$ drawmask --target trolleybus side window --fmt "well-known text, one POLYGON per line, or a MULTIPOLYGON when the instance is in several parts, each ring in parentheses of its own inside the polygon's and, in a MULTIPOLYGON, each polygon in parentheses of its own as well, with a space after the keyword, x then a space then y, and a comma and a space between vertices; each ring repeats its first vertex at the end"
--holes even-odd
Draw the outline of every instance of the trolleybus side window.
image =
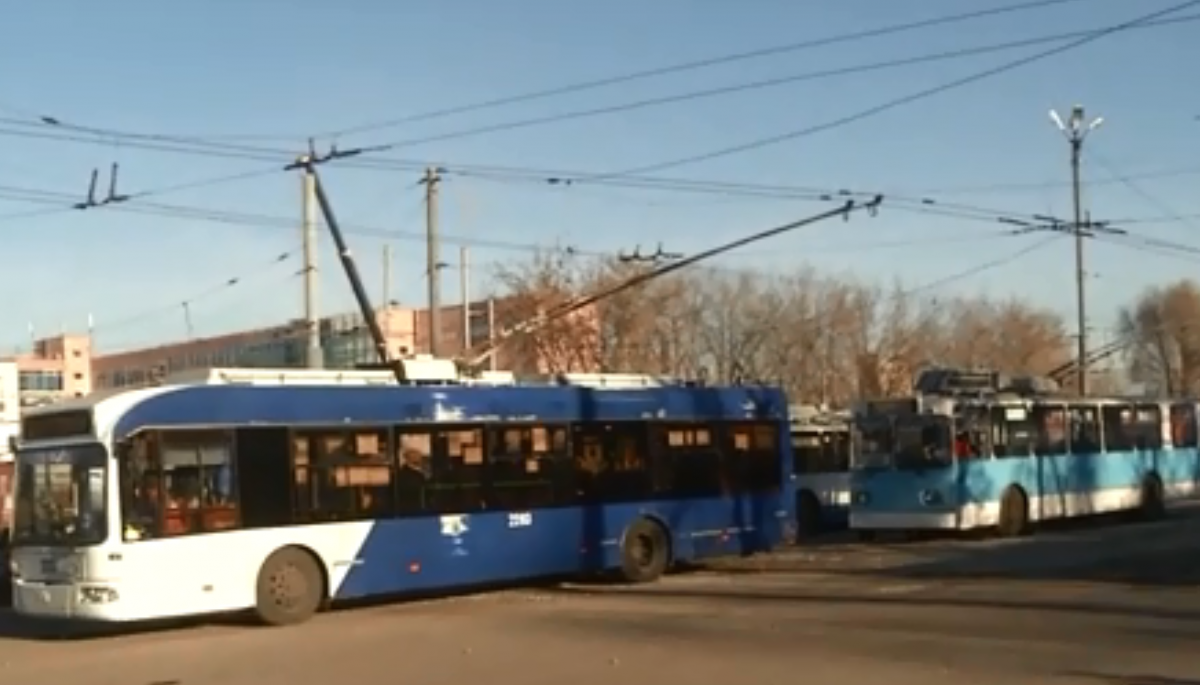
POLYGON ((1109 404, 1102 407, 1101 412, 1106 450, 1110 452, 1119 452, 1133 450, 1136 444, 1136 434, 1134 410, 1130 405, 1109 404))
POLYGON ((485 467, 483 433, 483 427, 464 426, 433 431, 431 481, 427 489, 427 503, 434 513, 457 513, 481 510, 486 504, 484 487, 485 479, 485 467))
POLYGON ((1141 450, 1159 450, 1163 448, 1162 423, 1162 413, 1160 405, 1146 403, 1135 406, 1136 447, 1141 450))
POLYGON ((797 475, 845 472, 850 469, 850 437, 848 431, 810 431, 794 431, 791 438, 794 455, 794 471, 797 475))
POLYGON ((752 424, 736 424, 727 431, 729 445, 726 450, 730 481, 739 485, 734 492, 765 492, 779 488, 782 476, 777 458, 779 433, 777 425, 768 423, 754 423, 752 424))
POLYGON ((1054 405, 1038 405, 1033 410, 1033 415, 1037 431, 1037 437, 1035 445, 1035 455, 1040 456, 1058 456, 1068 453, 1068 436, 1067 411, 1065 407, 1054 405))
POLYGON ((159 537, 162 527, 163 499, 159 458, 158 435, 152 432, 137 434, 121 445, 118 452, 121 493, 121 505, 123 540, 130 541, 159 537))
POLYGON ((1022 406, 993 406, 990 411, 992 423, 991 448, 995 458, 1022 458, 1032 456, 1036 432, 1029 410, 1022 406))
POLYGON ((562 426, 528 426, 524 427, 496 427, 488 431, 488 463, 489 489, 487 498, 489 509, 518 510, 549 506, 561 502, 569 502, 574 498, 573 465, 570 461, 566 428, 562 426))
MULTIPOLYGON (((428 490, 432 476, 433 446, 433 435, 431 431, 404 427, 397 430, 395 435, 396 473, 395 477, 396 489, 396 512, 401 515, 417 515, 429 509, 428 490)), ((473 460, 481 457, 482 445, 477 448, 463 446, 464 453, 469 452, 473 460)))
POLYGON ((335 429, 320 429, 298 432, 293 437, 293 474, 297 518, 301 521, 341 521, 390 515, 394 510, 387 430, 366 428, 353 430, 335 429))
POLYGON ((575 452, 577 472, 580 479, 580 494, 586 501, 624 501, 640 499, 649 495, 651 486, 647 455, 649 431, 645 422, 615 422, 598 424, 577 424, 574 428, 575 452))
POLYGON ((713 428, 707 424, 674 424, 653 427, 654 445, 654 488, 656 492, 681 497, 712 497, 720 495, 722 491, 721 455, 713 428))
POLYGON ((1176 448, 1188 448, 1197 446, 1197 434, 1196 405, 1189 403, 1180 403, 1172 405, 1170 414, 1171 424, 1172 446, 1176 448))
POLYGON ((1071 453, 1075 455, 1088 455, 1100 453, 1102 450, 1100 418, 1098 409, 1095 405, 1073 404, 1069 406, 1070 434, 1070 445, 1071 453))
POLYGON ((137 435, 122 455, 123 507, 125 538, 131 540, 160 536, 172 536, 228 530, 239 526, 238 496, 230 433, 222 430, 165 430, 137 435))

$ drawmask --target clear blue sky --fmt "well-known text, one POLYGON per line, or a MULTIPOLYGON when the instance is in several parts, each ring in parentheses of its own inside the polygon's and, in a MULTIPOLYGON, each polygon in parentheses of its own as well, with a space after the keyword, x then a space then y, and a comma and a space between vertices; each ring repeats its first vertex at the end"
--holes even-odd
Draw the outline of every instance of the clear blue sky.
MULTIPOLYGON (((7 8, 0 50, 0 117, 40 112, 82 125, 162 134, 297 136, 297 141, 241 141, 271 147, 296 147, 304 135, 637 70, 1002 4, 1013 0, 758 0, 462 1, 451 3, 291 0, 45 0, 7 8)), ((661 172, 683 178, 915 193, 1017 213, 1069 213, 1067 146, 1046 116, 1079 101, 1107 120, 1087 145, 1121 174, 1176 173, 1136 181, 1154 203, 1117 182, 1094 159, 1086 164, 1087 200, 1094 219, 1199 214, 1200 91, 1192 86, 1200 54, 1200 22, 1113 35, 1075 51, 818 135, 661 172)), ((180 302, 238 275, 253 277, 191 306, 197 335, 286 320, 300 312, 299 262, 264 268, 277 254, 300 247, 297 229, 244 226, 99 210, 0 220, 3 255, 0 341, 8 351, 25 339, 29 321, 40 334, 84 327, 89 312, 96 317, 99 346, 108 349, 164 341, 185 334, 180 302)), ((879 72, 819 80, 612 115, 407 147, 385 156, 457 164, 618 171, 683 157, 827 121, 1034 52, 1045 46, 879 72)), ((822 205, 793 201, 720 198, 579 186, 568 190, 454 177, 443 188, 443 231, 452 237, 616 251, 661 240, 670 250, 688 252, 809 213, 822 205)), ((342 146, 392 141, 710 87, 1114 24, 1173 4, 1157 0, 1087 0, 1060 7, 776 56, 341 138, 342 146)), ((808 263, 824 270, 919 285, 1017 251, 1045 236, 997 238, 989 224, 888 210, 876 217, 826 223, 721 260, 721 265, 777 271, 808 263)), ((0 186, 83 194, 91 168, 121 163, 121 191, 131 193, 264 168, 270 164, 139 150, 116 142, 92 145, 9 135, 47 130, 0 123, 0 186)), ((419 234, 423 227, 416 172, 329 168, 325 177, 343 222, 419 234)), ((1145 286, 1189 275, 1196 259, 1177 251, 1164 256, 1095 240, 1089 245, 1093 327, 1110 327, 1115 309, 1145 286)), ((1064 239, 1013 263, 946 286, 948 292, 1028 296, 1073 317, 1072 247, 1064 239)), ((299 180, 282 173, 146 198, 154 202, 290 218, 299 215, 299 180)), ((412 235, 394 241, 396 295, 407 304, 423 302, 424 246, 412 235)), ((323 307, 350 309, 349 291, 329 247, 322 254, 323 307)), ((1196 221, 1131 224, 1140 236, 1200 246, 1196 221)), ((382 238, 358 233, 350 236, 373 294, 379 291, 382 238)), ((527 258, 521 251, 473 248, 477 289, 485 289, 486 263, 527 258)), ((15 201, 0 189, 0 217, 46 207, 15 201)), ((457 298, 457 275, 449 273, 443 291, 457 298)), ((457 260, 457 245, 447 242, 445 260, 457 260)))

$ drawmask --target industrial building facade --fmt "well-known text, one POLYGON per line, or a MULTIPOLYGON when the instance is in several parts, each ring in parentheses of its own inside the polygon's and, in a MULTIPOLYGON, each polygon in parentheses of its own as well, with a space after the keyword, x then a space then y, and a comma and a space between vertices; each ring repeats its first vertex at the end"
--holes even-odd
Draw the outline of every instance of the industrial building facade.
MULTIPOLYGON (((266 368, 297 368, 307 365, 308 328, 304 321, 293 321, 288 324, 166 344, 156 347, 94 355, 89 335, 63 335, 37 341, 30 351, 6 360, 8 373, 16 387, 14 400, 0 394, 0 403, 22 407, 38 406, 66 398, 81 397, 93 391, 147 386, 162 375, 192 369, 218 367, 266 368)), ((486 342, 502 322, 526 317, 522 304, 508 297, 475 302, 465 309, 461 304, 442 308, 440 316, 439 354, 454 355, 468 347, 486 342)), ((323 368, 346 369, 376 361, 375 344, 361 314, 346 314, 320 319, 318 326, 323 368)), ((375 315, 391 354, 398 355, 429 352, 428 311, 394 306, 378 310, 375 315)), ((594 371, 571 362, 566 369, 545 346, 519 344, 504 348, 495 360, 495 365, 506 370, 540 372, 563 370, 594 371)), ((574 315, 593 322, 598 318, 592 309, 574 315)), ((592 336, 581 336, 581 346, 594 345, 592 336)))

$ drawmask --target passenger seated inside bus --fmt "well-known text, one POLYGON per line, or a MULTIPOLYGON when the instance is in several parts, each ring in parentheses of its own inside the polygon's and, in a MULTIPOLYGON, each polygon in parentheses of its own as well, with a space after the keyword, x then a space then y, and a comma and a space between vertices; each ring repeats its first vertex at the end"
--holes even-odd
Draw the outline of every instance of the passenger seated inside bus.
POLYGON ((161 489, 158 475, 153 473, 146 473, 139 483, 135 483, 132 494, 132 504, 126 516, 124 531, 124 539, 129 540, 137 540, 147 538, 152 531, 156 530, 161 511, 161 489))

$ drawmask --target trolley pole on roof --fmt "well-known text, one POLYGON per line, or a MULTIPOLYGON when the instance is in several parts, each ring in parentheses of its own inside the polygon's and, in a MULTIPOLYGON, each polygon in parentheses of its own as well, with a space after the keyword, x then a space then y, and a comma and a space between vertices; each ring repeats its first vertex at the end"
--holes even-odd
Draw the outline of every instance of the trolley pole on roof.
POLYGON ((406 382, 404 366, 392 359, 388 349, 388 341, 379 322, 379 318, 372 304, 320 178, 315 166, 331 161, 363 154, 364 149, 338 150, 334 147, 328 153, 318 156, 314 150, 286 166, 285 170, 301 170, 312 179, 312 187, 315 197, 316 205, 324 219, 357 303, 373 340, 380 366, 391 369, 398 383, 402 384, 406 382))
POLYGON ((1087 123, 1083 106, 1075 105, 1067 122, 1063 121, 1056 111, 1050 110, 1050 118, 1069 143, 1072 175, 1073 223, 1072 231, 1075 242, 1075 266, 1078 334, 1077 343, 1077 391, 1082 397, 1088 394, 1088 374, 1086 296, 1086 273, 1084 261, 1084 247, 1085 227, 1082 207, 1080 165, 1083 143, 1090 132, 1101 126, 1104 120, 1101 116, 1087 123))

